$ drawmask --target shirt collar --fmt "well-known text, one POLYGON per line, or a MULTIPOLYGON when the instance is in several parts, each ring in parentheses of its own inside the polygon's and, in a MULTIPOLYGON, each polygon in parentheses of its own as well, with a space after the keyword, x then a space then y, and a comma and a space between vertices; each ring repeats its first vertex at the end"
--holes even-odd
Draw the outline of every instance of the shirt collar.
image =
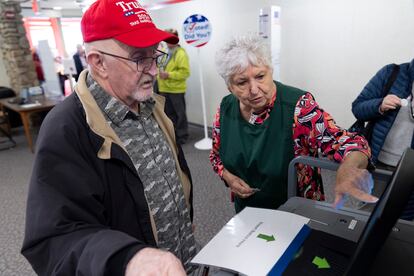
POLYGON ((87 86, 97 103, 100 108, 107 118, 111 120, 114 124, 118 124, 122 122, 127 117, 136 119, 141 117, 146 119, 152 115, 155 105, 155 101, 152 97, 144 102, 140 102, 140 112, 138 113, 132 112, 129 107, 124 104, 114 97, 105 92, 105 91, 93 78, 89 73, 86 79, 87 86))

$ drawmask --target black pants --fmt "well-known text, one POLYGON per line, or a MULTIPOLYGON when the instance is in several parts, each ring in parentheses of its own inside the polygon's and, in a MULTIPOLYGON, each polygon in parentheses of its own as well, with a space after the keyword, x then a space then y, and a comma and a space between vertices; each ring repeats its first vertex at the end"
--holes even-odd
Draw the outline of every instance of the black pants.
POLYGON ((158 93, 166 98, 165 108, 165 112, 170 119, 173 123, 175 130, 176 139, 178 144, 184 144, 188 138, 188 123, 186 113, 186 105, 185 100, 184 93, 176 93, 178 94, 172 93, 160 92, 158 93))

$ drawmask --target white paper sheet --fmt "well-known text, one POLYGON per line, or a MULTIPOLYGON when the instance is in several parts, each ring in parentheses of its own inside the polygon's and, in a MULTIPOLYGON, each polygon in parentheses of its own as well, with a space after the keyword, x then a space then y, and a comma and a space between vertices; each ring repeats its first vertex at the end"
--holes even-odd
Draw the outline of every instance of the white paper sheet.
POLYGON ((279 259, 302 228, 304 224, 308 223, 309 219, 299 215, 282 211, 256 208, 247 207, 242 211, 233 217, 205 247, 193 258, 192 263, 214 266, 232 270, 248 275, 258 276, 267 274, 279 259), (274 240, 270 237, 273 236, 274 240))

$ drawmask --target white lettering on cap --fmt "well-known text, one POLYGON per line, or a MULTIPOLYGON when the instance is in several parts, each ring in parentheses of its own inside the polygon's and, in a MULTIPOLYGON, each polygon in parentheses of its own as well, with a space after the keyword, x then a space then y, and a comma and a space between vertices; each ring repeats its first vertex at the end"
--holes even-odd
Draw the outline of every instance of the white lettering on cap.
POLYGON ((123 10, 124 12, 129 11, 130 11, 134 8, 138 9, 139 8, 144 8, 136 1, 126 2, 126 3, 123 1, 115 2, 116 6, 120 6, 123 10))
POLYGON ((127 17, 131 20, 134 20, 129 22, 130 26, 135 26, 141 23, 152 23, 152 20, 143 6, 142 6, 136 1, 124 2, 126 1, 119 1, 115 3, 116 5, 117 6, 122 8, 122 11, 125 17, 127 17), (138 21, 137 19, 130 16, 136 15, 138 19, 138 21), (134 9, 138 9, 138 11, 134 11, 134 9))
POLYGON ((144 11, 139 11, 141 12, 136 12, 136 14, 138 18, 141 23, 151 23, 152 21, 150 16, 144 11))

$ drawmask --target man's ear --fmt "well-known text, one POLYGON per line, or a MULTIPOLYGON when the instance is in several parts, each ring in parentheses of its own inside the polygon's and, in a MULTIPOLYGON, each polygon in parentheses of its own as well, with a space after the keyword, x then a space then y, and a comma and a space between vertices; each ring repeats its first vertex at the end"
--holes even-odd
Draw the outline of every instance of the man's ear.
POLYGON ((98 74, 101 78, 105 78, 107 75, 107 65, 103 57, 99 52, 95 51, 91 51, 87 56, 87 60, 88 64, 93 72, 95 73, 93 74, 98 74))

